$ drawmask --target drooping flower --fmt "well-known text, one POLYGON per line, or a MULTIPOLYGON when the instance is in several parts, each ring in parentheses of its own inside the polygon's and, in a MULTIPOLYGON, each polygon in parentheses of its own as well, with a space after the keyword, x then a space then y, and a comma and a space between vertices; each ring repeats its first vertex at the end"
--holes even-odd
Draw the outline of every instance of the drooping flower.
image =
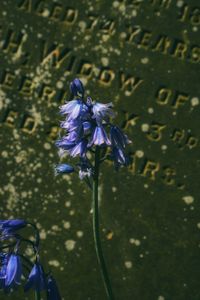
POLYGON ((115 115, 112 109, 110 109, 114 106, 113 105, 112 103, 102 104, 104 103, 95 102, 92 107, 93 117, 94 118, 98 119, 96 120, 101 120, 105 119, 106 120, 111 117, 114 117, 115 115))
POLYGON ((91 141, 89 142, 89 146, 96 145, 100 146, 101 145, 111 145, 110 141, 104 128, 102 127, 104 126, 96 126, 96 128, 94 129, 91 141))
POLYGON ((74 147, 75 145, 74 141, 69 140, 68 136, 64 136, 63 138, 57 141, 56 140, 56 144, 55 142, 56 146, 65 150, 68 150, 74 147))
POLYGON ((83 114, 87 113, 88 108, 87 107, 82 101, 78 99, 79 100, 72 100, 68 102, 60 107, 60 113, 64 115, 67 115, 67 120, 68 122, 72 120, 74 120, 80 116, 81 115, 85 115, 83 114))
POLYGON ((67 164, 60 164, 56 166, 55 169, 56 175, 60 174, 61 173, 69 174, 70 173, 74 172, 74 168, 71 166, 67 164))
POLYGON ((91 122, 87 121, 84 121, 82 124, 84 132, 84 134, 89 134, 91 132, 92 126, 91 122))
POLYGON ((46 277, 44 272, 43 268, 40 263, 36 262, 33 267, 29 275, 28 280, 24 288, 25 292, 32 288, 33 290, 38 291, 38 292, 46 289, 47 287, 46 277))
POLYGON ((82 82, 77 78, 75 78, 70 84, 70 89, 73 95, 74 96, 78 96, 83 97, 84 95, 84 88, 82 82))
POLYGON ((55 280, 53 277, 54 276, 49 275, 47 278, 47 300, 61 300, 61 297, 55 280))
POLYGON ((122 149, 115 147, 112 148, 111 157, 114 162, 114 164, 117 170, 120 165, 122 165, 127 166, 129 163, 129 158, 122 149))
POLYGON ((6 273, 8 258, 8 254, 6 253, 0 253, 0 289, 4 289, 5 287, 5 283, 6 273))
POLYGON ((93 173, 93 168, 90 162, 87 158, 81 158, 80 161, 80 163, 78 163, 78 167, 80 168, 79 173, 79 177, 82 181, 85 177, 91 177, 91 176, 93 173))
POLYGON ((20 285, 21 278, 22 274, 22 268, 21 261, 20 257, 16 254, 11 254, 9 257, 6 267, 6 270, 4 269, 5 273, 6 271, 5 279, 5 288, 13 288, 17 286, 15 285, 20 285))
POLYGON ((77 130, 77 127, 78 129, 81 123, 82 122, 78 119, 74 119, 76 120, 69 120, 71 121, 66 120, 61 122, 60 125, 60 127, 65 129, 70 132, 71 131, 77 130))
POLYGON ((126 145, 132 142, 128 139, 128 138, 121 130, 118 126, 111 126, 110 132, 111 142, 112 146, 115 147, 122 149, 125 149, 126 145))
POLYGON ((27 222, 23 220, 19 219, 12 219, 8 220, 0 220, 0 232, 1 230, 3 234, 7 233, 11 233, 23 228, 27 225, 27 222))
POLYGON ((79 170, 79 177, 82 181, 85 177, 91 177, 92 173, 92 170, 90 169, 86 169, 88 170, 79 170))
POLYGON ((88 141, 85 138, 76 143, 73 148, 71 148, 68 150, 69 154, 73 157, 75 157, 79 155, 79 156, 84 157, 86 154, 88 141))

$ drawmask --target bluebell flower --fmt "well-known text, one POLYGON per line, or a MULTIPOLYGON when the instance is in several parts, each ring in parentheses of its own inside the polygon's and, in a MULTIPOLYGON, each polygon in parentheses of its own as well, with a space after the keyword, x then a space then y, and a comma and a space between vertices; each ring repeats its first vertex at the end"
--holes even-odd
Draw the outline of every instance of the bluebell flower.
POLYGON ((54 276, 49 275, 47 278, 47 300, 61 300, 61 297, 55 280, 53 277, 54 276))
POLYGON ((88 107, 92 107, 93 103, 92 98, 91 97, 87 97, 86 103, 88 107))
POLYGON ((69 132, 67 136, 67 140, 70 142, 76 143, 77 142, 83 138, 84 134, 84 129, 82 124, 78 127, 76 128, 78 129, 69 132))
POLYGON ((15 285, 20 285, 21 278, 22 274, 22 268, 21 261, 20 257, 16 254, 11 254, 9 257, 6 267, 6 270, 4 269, 5 273, 6 272, 5 281, 4 286, 5 284, 5 288, 14 288, 17 286, 15 285))
POLYGON ((26 283, 24 288, 25 292, 32 288, 33 290, 38 291, 38 292, 46 289, 47 287, 46 277, 44 272, 43 268, 40 263, 36 262, 33 267, 29 275, 27 283, 26 283))
POLYGON ((113 147, 116 147, 121 149, 125 149, 126 145, 132 142, 128 139, 128 138, 121 130, 118 126, 111 126, 110 133, 111 143, 113 147))
POLYGON ((115 147, 112 148, 111 157, 114 161, 115 167, 117 168, 121 165, 127 166, 129 163, 129 158, 122 149, 115 147))
POLYGON ((95 102, 92 107, 93 117, 93 118, 97 118, 96 119, 101 121, 101 120, 105 119, 106 120, 111 117, 114 117, 115 115, 112 109, 110 109, 114 106, 113 105, 112 103, 102 104, 104 103, 95 102))
POLYGON ((91 141, 89 142, 89 146, 96 145, 111 145, 111 143, 108 137, 106 132, 103 127, 104 126, 96 126, 96 128, 94 129, 91 141))
POLYGON ((64 137, 61 139, 57 141, 56 140, 56 144, 55 142, 56 146, 65 150, 68 150, 74 147, 75 145, 74 141, 70 141, 68 137, 69 136, 65 137, 67 136, 64 137))
POLYGON ((88 142, 87 139, 83 139, 76 143, 73 148, 71 148, 68 150, 69 154, 73 157, 75 157, 79 155, 79 156, 84 157, 86 154, 87 150, 87 146, 88 142))
POLYGON ((82 181, 85 177, 91 177, 93 173, 93 168, 89 160, 85 157, 80 159, 80 163, 78 163, 78 167, 80 168, 79 173, 79 177, 82 181))
POLYGON ((91 132, 92 126, 91 122, 87 121, 84 121, 82 124, 84 132, 84 134, 89 134, 91 132))
POLYGON ((84 95, 84 88, 82 82, 77 78, 75 78, 70 84, 70 89, 73 95, 74 96, 78 96, 83 97, 84 95))
POLYGON ((68 174, 74 172, 74 168, 71 166, 67 164, 60 164, 56 166, 55 169, 56 175, 62 173, 68 174))
POLYGON ((6 253, 0 253, 0 289, 4 289, 5 287, 5 283, 6 273, 8 258, 8 254, 6 253))
POLYGON ((27 222, 23 220, 19 219, 11 219, 9 220, 0 220, 0 232, 1 230, 3 234, 7 233, 11 233, 23 228, 24 227, 27 225, 27 222))
MULTIPOLYGON (((128 162, 128 157, 125 153, 125 148, 130 142, 127 136, 122 131, 120 128, 110 123, 110 119, 116 116, 112 109, 112 103, 108 103, 106 104, 92 101, 91 97, 86 97, 86 102, 82 96, 82 98, 74 99, 61 106, 60 110, 61 114, 65 115, 65 120, 61 123, 61 127, 67 130, 67 132, 64 137, 57 141, 56 145, 59 149, 60 157, 67 153, 72 157, 86 158, 94 152, 97 145, 105 149, 109 148, 111 152, 111 155, 105 155, 102 150, 100 160, 103 161, 110 157, 114 162, 117 167, 121 165, 127 166, 128 162)), ((76 97, 84 94, 83 85, 79 79, 75 79, 71 85, 71 90, 74 96, 76 97)), ((89 167, 80 167, 79 176, 82 179, 86 177, 90 177, 92 173, 92 169, 89 167)))
POLYGON ((88 108, 81 100, 72 100, 68 102, 60 107, 60 113, 64 115, 66 114, 67 116, 67 120, 68 122, 77 118, 81 115, 87 114, 88 108))
POLYGON ((60 125, 60 127, 66 129, 68 131, 72 131, 77 130, 80 126, 82 124, 80 119, 76 118, 75 120, 69 120, 71 121, 66 120, 61 122, 60 125))
POLYGON ((91 177, 92 173, 92 170, 93 169, 89 168, 84 170, 83 169, 79 170, 79 177, 82 181, 85 177, 91 177))

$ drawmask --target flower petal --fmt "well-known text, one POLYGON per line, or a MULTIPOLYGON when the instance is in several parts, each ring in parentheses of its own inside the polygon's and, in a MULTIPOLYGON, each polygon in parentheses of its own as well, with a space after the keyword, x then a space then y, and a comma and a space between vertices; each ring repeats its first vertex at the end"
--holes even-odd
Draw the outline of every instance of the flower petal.
POLYGON ((11 254, 10 258, 9 258, 6 270, 5 286, 8 287, 13 283, 20 284, 20 281, 22 273, 20 257, 14 254, 11 254))
POLYGON ((67 164, 60 164, 56 166, 55 169, 56 175, 62 173, 68 174, 74 172, 74 168, 71 166, 67 164))
POLYGON ((82 82, 77 78, 75 78, 70 84, 70 89, 73 95, 75 96, 79 96, 83 97, 84 95, 84 88, 82 82))

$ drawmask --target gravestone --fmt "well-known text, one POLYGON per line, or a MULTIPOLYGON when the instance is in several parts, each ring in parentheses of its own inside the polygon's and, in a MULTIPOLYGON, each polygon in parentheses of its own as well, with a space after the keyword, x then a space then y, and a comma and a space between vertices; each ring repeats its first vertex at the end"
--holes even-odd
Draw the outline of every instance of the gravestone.
MULTIPOLYGON (((200 300, 199 282, 200 278, 200 203, 199 192, 200 158, 199 151, 200 125, 199 74, 200 52, 199 27, 200 23, 200 6, 197 0, 144 0, 92 1, 50 0, 1 0, 0 7, 0 134, 1 144, 0 203, 1 218, 23 218, 37 223, 41 233, 41 255, 46 269, 51 269, 58 283, 63 299, 78 300, 101 300, 106 299, 94 248, 91 221, 91 193, 77 175, 54 176, 54 167, 59 161, 55 141, 60 134, 59 124, 62 119, 58 107, 71 98, 68 85, 76 76, 83 81, 88 95, 100 102, 113 102, 117 115, 116 120, 133 141, 129 149, 133 161, 128 170, 123 168, 116 172, 108 162, 102 169, 100 195, 101 232, 103 247, 115 295, 117 300, 200 300)), ((1 293, 1 299, 35 299, 32 293, 24 295, 20 289, 9 297, 1 293)))

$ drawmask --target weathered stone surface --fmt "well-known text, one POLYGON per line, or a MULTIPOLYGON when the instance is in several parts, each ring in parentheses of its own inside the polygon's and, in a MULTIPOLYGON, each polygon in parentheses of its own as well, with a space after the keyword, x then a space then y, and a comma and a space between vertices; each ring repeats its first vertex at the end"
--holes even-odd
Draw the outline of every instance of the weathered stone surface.
MULTIPOLYGON (((129 171, 123 169, 117 174, 109 164, 103 168, 101 191, 101 225, 104 250, 117 300, 199 300, 200 258, 200 209, 199 188, 200 162, 199 152, 200 124, 199 74, 200 52, 199 30, 200 20, 200 7, 197 1, 143 0, 99 1, 67 1, 1 0, 0 7, 0 103, 1 174, 0 204, 1 218, 21 217, 36 222, 41 229, 43 260, 46 267, 52 269, 58 282, 64 299, 81 300, 103 300, 105 296, 94 251, 90 209, 90 193, 76 176, 54 177, 54 165, 59 161, 54 142, 58 135, 58 126, 61 118, 58 114, 58 106, 70 97, 68 86, 73 77, 80 77, 86 86, 87 93, 103 102, 113 101, 118 112, 117 120, 133 140, 130 150, 133 157, 133 164, 129 171)), ((15 293, 9 299, 24 299, 21 293, 15 293)), ((33 299, 33 295, 28 294, 26 299, 33 299)), ((1 293, 1 299, 8 298, 1 293)))

